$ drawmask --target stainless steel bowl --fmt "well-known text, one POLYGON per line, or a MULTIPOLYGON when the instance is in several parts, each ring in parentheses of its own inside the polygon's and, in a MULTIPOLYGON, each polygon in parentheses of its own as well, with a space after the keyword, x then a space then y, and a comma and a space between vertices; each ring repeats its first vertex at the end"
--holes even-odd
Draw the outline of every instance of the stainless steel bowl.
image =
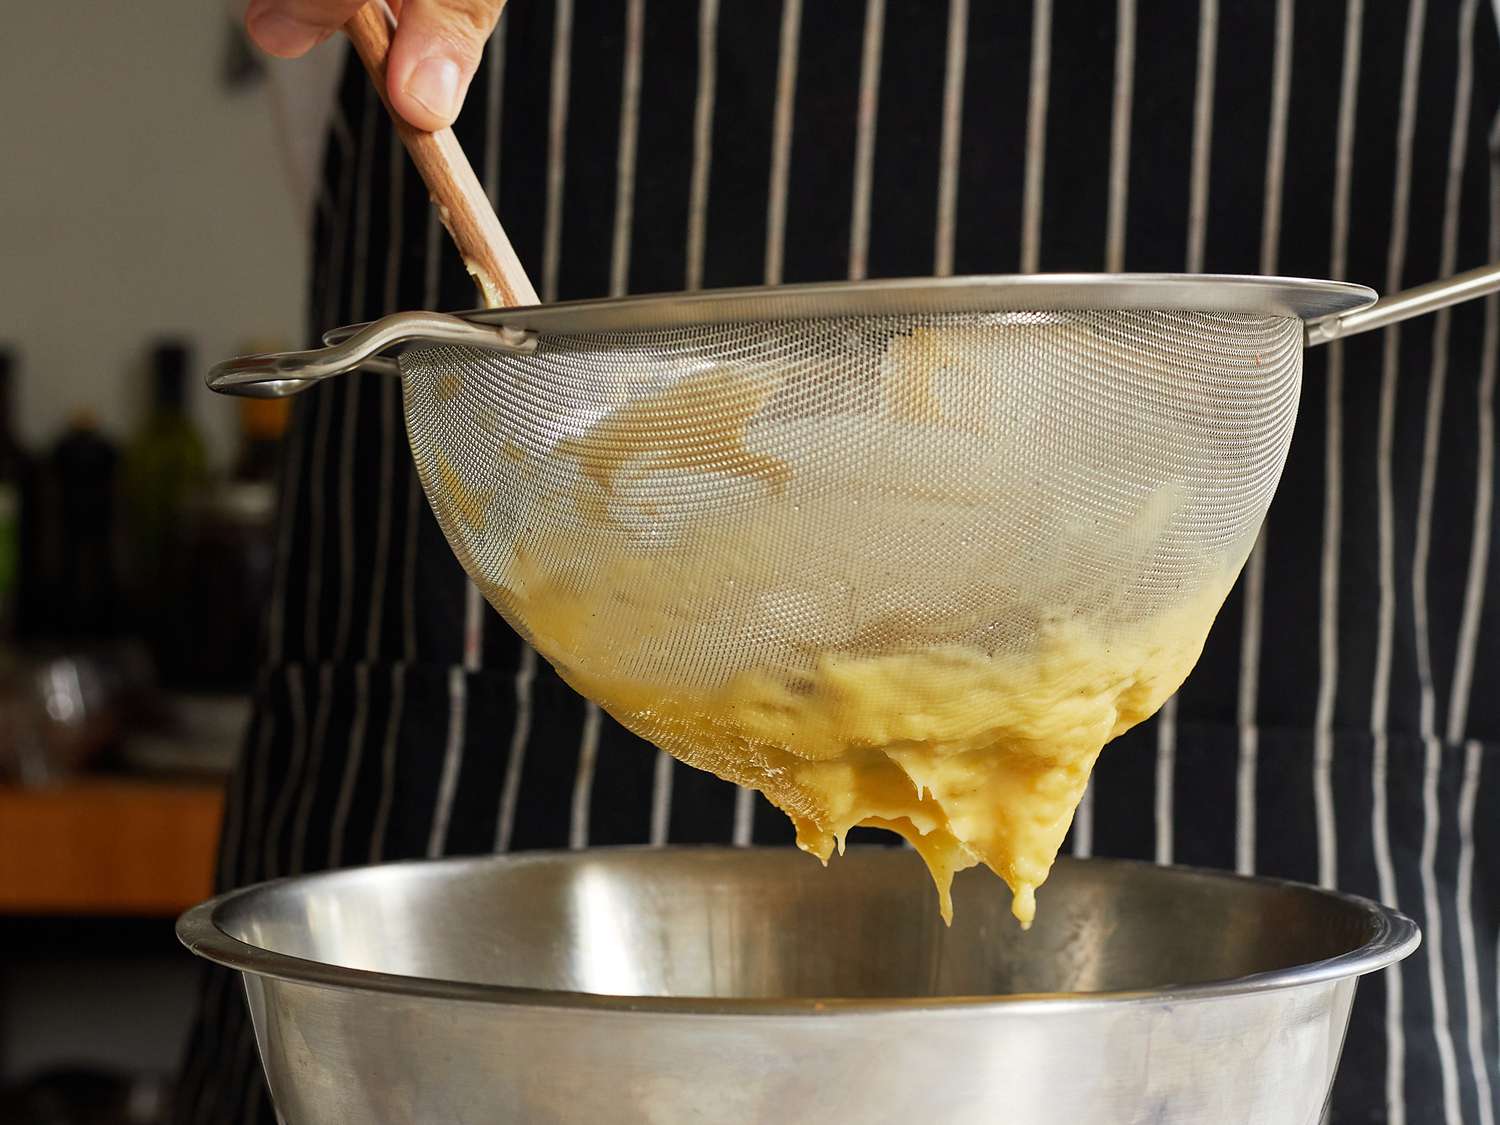
POLYGON ((795 851, 673 848, 605 850, 404 863, 301 877, 239 890, 188 911, 177 929, 191 951, 242 972, 269 1087, 288 1125, 480 1122, 796 1122, 1069 1123, 1316 1123, 1327 1100, 1359 975, 1391 965, 1416 949, 1420 935, 1411 919, 1365 900, 1286 882, 1112 860, 1060 861, 1042 893, 1037 925, 1024 934, 1009 916, 1008 894, 987 872, 959 876, 953 928, 940 924, 928 875, 910 850, 854 850, 825 869, 795 851))

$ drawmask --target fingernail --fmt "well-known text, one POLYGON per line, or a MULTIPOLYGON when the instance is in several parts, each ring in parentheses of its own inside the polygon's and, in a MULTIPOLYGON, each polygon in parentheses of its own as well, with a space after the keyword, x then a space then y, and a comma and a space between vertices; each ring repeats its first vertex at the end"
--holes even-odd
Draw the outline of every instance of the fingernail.
POLYGON ((312 24, 275 11, 258 12, 248 16, 247 25, 252 37, 258 45, 271 54, 279 56, 297 56, 305 53, 317 44, 324 35, 324 29, 312 24))
POLYGON ((461 78, 460 69, 453 60, 440 56, 432 56, 421 61, 414 69, 407 81, 405 89, 408 94, 434 115, 445 120, 451 120, 457 115, 461 78))

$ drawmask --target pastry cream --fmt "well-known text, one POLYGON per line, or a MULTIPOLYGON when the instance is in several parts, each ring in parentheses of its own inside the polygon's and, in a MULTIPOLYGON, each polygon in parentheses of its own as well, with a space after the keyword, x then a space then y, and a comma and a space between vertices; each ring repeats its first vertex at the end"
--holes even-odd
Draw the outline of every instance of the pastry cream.
POLYGON ((1191 671, 1225 589, 1211 586, 1165 617, 1104 633, 1064 613, 1042 621, 1030 655, 988 654, 969 647, 941 646, 874 654, 817 653, 803 669, 746 669, 715 685, 696 688, 622 675, 614 655, 638 642, 635 624, 667 609, 689 578, 666 565, 650 572, 650 585, 636 585, 631 613, 619 614, 614 586, 572 590, 553 585, 520 555, 516 586, 497 600, 527 624, 532 641, 575 689, 596 701, 622 723, 686 762, 763 793, 794 821, 799 846, 826 861, 852 826, 886 828, 908 838, 932 871, 944 919, 951 920, 950 882, 954 873, 982 861, 1010 885, 1015 916, 1028 925, 1035 911, 1035 892, 1048 874, 1103 744, 1154 713, 1191 671))

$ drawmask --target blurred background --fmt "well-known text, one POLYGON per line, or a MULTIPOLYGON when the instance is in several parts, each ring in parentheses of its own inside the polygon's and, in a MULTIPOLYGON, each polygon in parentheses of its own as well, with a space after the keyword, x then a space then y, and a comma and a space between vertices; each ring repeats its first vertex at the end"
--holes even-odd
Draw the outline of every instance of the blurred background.
POLYGON ((213 397, 202 386, 207 365, 233 353, 289 347, 304 341, 305 233, 318 152, 291 148, 284 136, 317 136, 318 129, 284 128, 316 107, 337 66, 269 64, 246 49, 233 3, 163 0, 86 3, 8 5, 0 50, 0 89, 11 133, 0 188, 0 1056, 0 1123, 115 1123, 161 1121, 192 1013, 197 968, 171 937, 174 914, 210 893, 223 781, 239 749, 259 639, 261 602, 271 574, 274 480, 285 413, 279 406, 213 397))

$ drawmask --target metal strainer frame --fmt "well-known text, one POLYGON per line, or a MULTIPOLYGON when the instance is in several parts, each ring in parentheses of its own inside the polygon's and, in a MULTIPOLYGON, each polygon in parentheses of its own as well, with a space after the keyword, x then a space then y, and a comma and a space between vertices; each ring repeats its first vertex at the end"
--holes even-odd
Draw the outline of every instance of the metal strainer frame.
MULTIPOLYGON (((444 314, 408 313, 329 333, 325 349, 235 360, 214 369, 209 384, 234 393, 285 395, 357 366, 400 372, 413 460, 444 535, 480 591, 573 687, 636 732, 687 762, 763 792, 813 832, 811 850, 842 829, 820 763, 903 739, 947 754, 986 752, 973 701, 1016 699, 1016 743, 1032 738, 1031 713, 1077 715, 1079 738, 1105 738, 1153 711, 1190 670, 1209 625, 1252 546, 1281 475, 1300 396, 1303 347, 1370 329, 1500 287, 1498 267, 1377 302, 1370 288, 1341 282, 1244 276, 1050 275, 864 282, 710 291, 444 314), (926 693, 922 707, 889 715, 867 700, 887 697, 891 675, 926 693), (814 750, 799 756, 788 722, 814 750), (384 354, 408 344, 398 367, 384 354)), ((894 818, 911 818, 901 780, 925 776, 922 761, 885 758, 894 818)), ((1040 882, 1034 869, 1011 883, 1019 894, 1040 882)))
POLYGON ((1381 327, 1500 287, 1500 265, 1378 301, 1374 290, 1358 284, 1325 280, 1244 275, 1142 274, 1045 274, 882 280, 721 289, 568 302, 503 309, 479 309, 455 313, 405 312, 326 332, 324 348, 240 357, 217 364, 206 379, 214 391, 241 396, 280 397, 297 393, 319 381, 357 369, 396 373, 387 353, 413 343, 445 343, 504 351, 530 351, 539 333, 564 335, 677 328, 700 325, 905 314, 1134 310, 1224 313, 1294 317, 1304 322, 1308 346, 1381 327))
MULTIPOLYGON (((457 558, 493 604, 540 648, 515 599, 557 602, 556 581, 570 590, 598 584, 578 569, 608 556, 621 612, 634 603, 620 558, 653 569, 688 552, 726 561, 733 574, 693 567, 672 589, 715 583, 713 596, 683 594, 670 626, 695 665, 751 659, 743 645, 803 661, 819 646, 929 644, 938 633, 993 651, 1017 645, 1062 605, 1119 620, 1148 618, 1242 562, 1278 482, 1300 395, 1302 346, 1380 308, 1371 289, 1343 282, 1250 276, 1136 275, 1028 275, 819 284, 706 291, 474 311, 454 316, 418 311, 329 332, 324 349, 236 359, 213 370, 210 385, 237 394, 286 395, 357 366, 400 374, 409 442, 423 487, 457 558), (721 428, 753 400, 737 438, 721 428), (910 364, 911 377, 893 377, 887 363, 910 364), (906 339, 901 360, 885 349, 906 339), (645 429, 630 420, 644 403, 645 429)), ((629 633, 671 650, 658 627, 630 618, 629 633)))

